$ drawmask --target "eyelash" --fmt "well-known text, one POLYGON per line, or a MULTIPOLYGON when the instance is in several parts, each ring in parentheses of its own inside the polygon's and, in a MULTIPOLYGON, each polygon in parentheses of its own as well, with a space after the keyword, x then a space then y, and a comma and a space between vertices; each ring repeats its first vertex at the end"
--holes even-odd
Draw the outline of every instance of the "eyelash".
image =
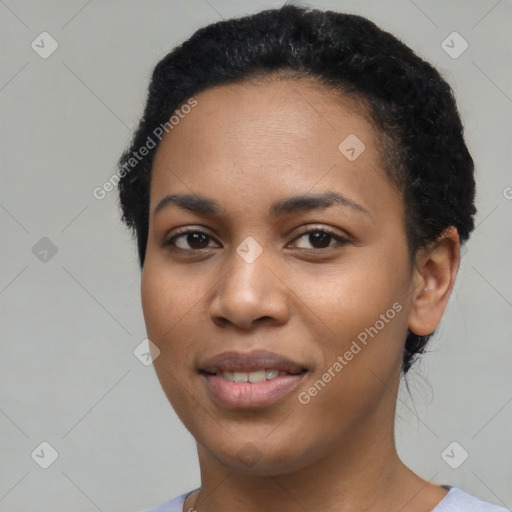
MULTIPOLYGON (((293 240, 294 241, 313 233, 323 233, 332 237, 337 242, 324 248, 311 248, 313 249, 298 248, 303 250, 318 251, 326 251, 331 250, 337 246, 344 246, 351 241, 347 238, 342 236, 323 226, 318 226, 298 234, 293 240)), ((176 247, 175 242, 178 238, 183 237, 189 234, 201 234, 207 237, 211 240, 215 239, 207 233, 198 229, 184 228, 183 230, 176 233, 171 237, 163 242, 163 246, 168 247, 173 250, 180 250, 188 252, 198 252, 210 249, 211 248, 207 247, 200 249, 185 249, 176 247)))

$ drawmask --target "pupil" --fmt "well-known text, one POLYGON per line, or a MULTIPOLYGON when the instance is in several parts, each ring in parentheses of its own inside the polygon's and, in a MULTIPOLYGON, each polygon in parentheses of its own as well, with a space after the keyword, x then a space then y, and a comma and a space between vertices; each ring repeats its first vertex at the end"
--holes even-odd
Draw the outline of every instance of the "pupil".
POLYGON ((309 236, 309 240, 312 245, 316 248, 321 248, 328 247, 331 236, 331 235, 321 232, 314 232, 316 233, 311 233, 309 236), (320 247, 317 247, 316 243, 320 245, 320 247))
POLYGON ((204 248, 208 246, 208 237, 205 235, 201 233, 189 233, 187 236, 187 241, 191 247, 196 248, 204 248), (196 247, 199 245, 201 247, 196 247))

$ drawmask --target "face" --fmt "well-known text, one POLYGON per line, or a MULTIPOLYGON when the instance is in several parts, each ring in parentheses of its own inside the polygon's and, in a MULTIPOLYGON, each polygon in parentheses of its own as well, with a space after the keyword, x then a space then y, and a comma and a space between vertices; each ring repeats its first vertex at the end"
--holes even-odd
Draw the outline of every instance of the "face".
POLYGON ((309 81, 278 81, 216 87, 196 95, 197 105, 163 138, 155 157, 151 181, 149 235, 141 286, 143 310, 149 339, 161 350, 154 364, 161 385, 176 412, 200 445, 203 457, 229 468, 256 473, 278 474, 302 468, 330 454, 354 455, 366 445, 384 442, 392 431, 395 400, 410 308, 412 278, 405 232, 404 207, 400 194, 386 176, 377 147, 377 135, 356 104, 309 81))

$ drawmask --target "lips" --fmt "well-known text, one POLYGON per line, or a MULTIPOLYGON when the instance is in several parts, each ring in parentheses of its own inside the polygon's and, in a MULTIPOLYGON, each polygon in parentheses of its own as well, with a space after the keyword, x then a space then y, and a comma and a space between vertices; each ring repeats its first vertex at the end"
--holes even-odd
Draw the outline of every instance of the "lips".
POLYGON ((247 353, 235 352, 224 352, 208 360, 200 366, 201 371, 212 375, 221 372, 243 372, 247 373, 265 370, 276 370, 279 372, 285 372, 289 374, 299 374, 308 370, 304 366, 276 353, 263 350, 258 350, 247 353))
POLYGON ((200 372, 208 394, 216 404, 229 409, 252 409, 271 405, 287 395, 300 384, 308 370, 306 367, 283 356, 263 350, 258 350, 249 353, 231 352, 225 352, 220 354, 200 365, 200 372))

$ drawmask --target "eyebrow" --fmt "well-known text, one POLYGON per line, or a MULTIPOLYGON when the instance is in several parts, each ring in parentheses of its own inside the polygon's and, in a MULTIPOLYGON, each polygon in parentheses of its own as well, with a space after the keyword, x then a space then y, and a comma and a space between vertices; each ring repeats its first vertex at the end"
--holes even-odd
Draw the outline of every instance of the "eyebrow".
MULTIPOLYGON (((325 208, 337 204, 352 208, 371 217, 371 213, 363 206, 339 193, 333 192, 327 192, 320 194, 306 194, 298 195, 279 200, 273 203, 269 210, 270 215, 277 217, 301 211, 305 211, 320 208, 325 208)), ((197 214, 217 216, 225 216, 225 210, 215 201, 206 197, 195 194, 171 194, 165 196, 157 205, 154 210, 154 216, 167 206, 172 205, 182 208, 197 214)))

